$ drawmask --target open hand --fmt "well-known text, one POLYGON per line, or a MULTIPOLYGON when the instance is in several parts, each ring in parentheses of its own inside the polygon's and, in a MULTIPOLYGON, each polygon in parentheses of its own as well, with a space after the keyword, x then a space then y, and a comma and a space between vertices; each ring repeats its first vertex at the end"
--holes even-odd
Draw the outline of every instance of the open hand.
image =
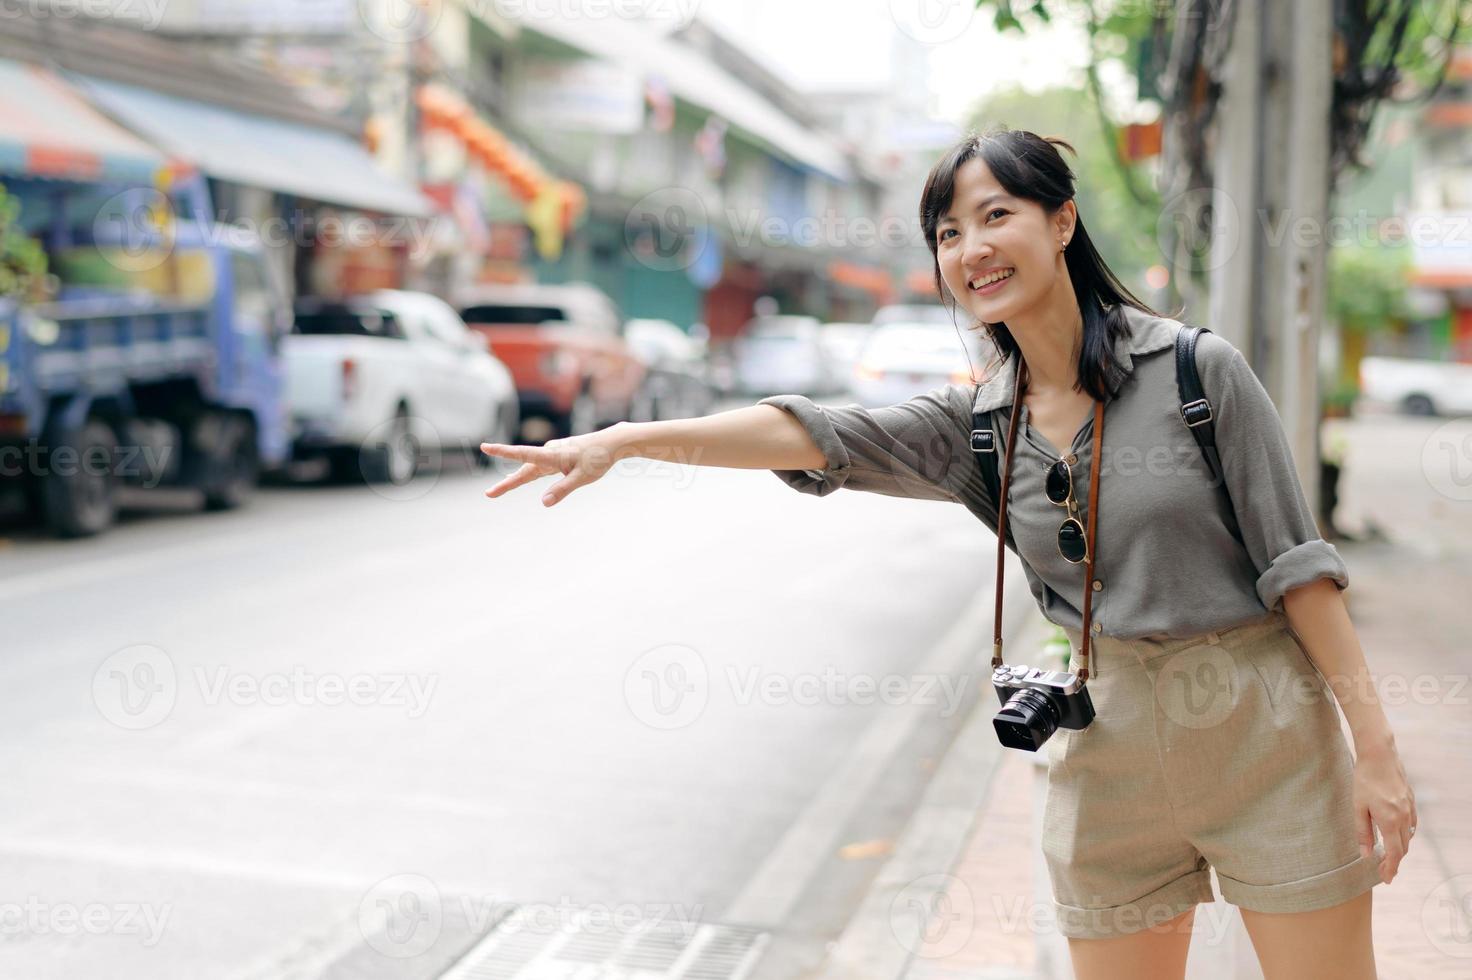
POLYGON ((553 484, 542 497, 543 504, 550 507, 561 500, 574 490, 601 478, 621 456, 630 454, 622 442, 618 424, 610 428, 576 436, 548 441, 543 446, 513 445, 483 443, 480 450, 488 455, 518 461, 524 465, 485 492, 486 497, 494 498, 541 477, 561 473, 564 478, 553 484))

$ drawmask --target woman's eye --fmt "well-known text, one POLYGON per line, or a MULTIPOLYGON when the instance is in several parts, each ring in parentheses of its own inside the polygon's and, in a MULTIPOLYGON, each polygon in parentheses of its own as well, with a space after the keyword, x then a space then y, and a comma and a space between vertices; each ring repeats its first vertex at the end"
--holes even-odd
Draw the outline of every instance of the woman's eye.
POLYGON ((1000 214, 1005 215, 1009 213, 1005 209, 999 208, 995 208, 987 214, 989 219, 993 215, 1000 214))
POLYGON ((949 233, 955 233, 955 229, 950 228, 946 228, 941 231, 939 235, 939 240, 943 241, 946 240, 946 235, 949 233))

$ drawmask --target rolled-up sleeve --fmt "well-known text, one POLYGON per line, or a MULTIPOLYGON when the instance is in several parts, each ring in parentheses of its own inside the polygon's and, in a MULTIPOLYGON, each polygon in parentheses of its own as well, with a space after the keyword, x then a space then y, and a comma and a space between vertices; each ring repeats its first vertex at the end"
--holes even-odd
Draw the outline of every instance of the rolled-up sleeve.
POLYGON ((855 403, 841 407, 819 406, 806 396, 791 394, 764 397, 758 404, 774 405, 792 414, 803 426, 826 459, 824 470, 772 470, 783 482, 802 492, 823 496, 843 487, 893 496, 961 502, 995 529, 995 506, 986 493, 978 465, 970 447, 970 407, 974 388, 954 383, 916 396, 895 405, 870 410, 855 403))
POLYGON ((1341 591, 1348 586, 1347 568, 1337 549, 1322 538, 1296 471, 1288 439, 1275 404, 1240 351, 1215 335, 1203 333, 1199 350, 1213 352, 1202 364, 1202 381, 1213 406, 1215 431, 1223 469, 1242 540, 1258 572, 1256 591, 1266 609, 1281 610, 1284 593, 1322 578, 1330 578, 1341 591))

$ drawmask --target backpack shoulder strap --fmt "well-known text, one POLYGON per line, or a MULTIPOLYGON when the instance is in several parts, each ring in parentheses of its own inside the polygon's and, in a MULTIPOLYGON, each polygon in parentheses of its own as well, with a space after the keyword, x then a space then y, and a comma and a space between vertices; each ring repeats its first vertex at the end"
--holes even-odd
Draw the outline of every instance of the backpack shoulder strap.
POLYGON ((1184 326, 1178 333, 1176 339, 1176 368, 1181 417, 1198 444, 1206 462, 1214 484, 1225 488, 1220 458, 1215 439, 1213 408, 1205 394, 1198 372, 1195 354, 1197 340, 1200 334, 1211 330, 1202 326, 1184 326))
MULTIPOLYGON (((1215 438, 1213 409, 1201 383, 1195 356, 1196 343, 1200 333, 1212 332, 1204 326, 1184 326, 1176 336, 1176 368, 1181 417, 1198 444, 1209 470, 1214 485, 1219 485, 1227 493, 1215 438)), ((991 499, 997 501, 999 490, 999 466, 1000 448, 990 417, 992 413, 973 411, 970 446, 978 461, 984 484, 991 499)))
POLYGON ((997 438, 989 416, 993 413, 973 410, 970 437, 970 448, 977 459, 980 467, 984 485, 991 500, 995 503, 999 503, 999 463, 1000 449, 997 444, 997 438))
MULTIPOLYGON (((970 447, 978 462, 986 492, 993 503, 1000 511, 1000 461, 1002 450, 999 439, 992 423, 994 411, 973 411, 970 435, 970 447)), ((1009 523, 1006 532, 1006 543, 1016 550, 1012 528, 1009 523)))

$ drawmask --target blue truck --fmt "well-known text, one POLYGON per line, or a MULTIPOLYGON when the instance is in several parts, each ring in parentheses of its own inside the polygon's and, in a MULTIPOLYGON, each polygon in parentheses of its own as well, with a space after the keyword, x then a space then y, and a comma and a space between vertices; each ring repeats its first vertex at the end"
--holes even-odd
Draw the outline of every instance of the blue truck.
POLYGON ((290 303, 258 240, 235 227, 184 221, 156 234, 107 237, 105 223, 68 233, 64 242, 46 242, 49 264, 59 287, 49 302, 23 305, 0 298, 0 480, 20 480, 30 505, 58 535, 72 537, 99 534, 114 522, 121 485, 198 487, 206 509, 233 509, 248 500, 262 472, 285 464, 290 451, 279 344, 292 325, 290 303))

